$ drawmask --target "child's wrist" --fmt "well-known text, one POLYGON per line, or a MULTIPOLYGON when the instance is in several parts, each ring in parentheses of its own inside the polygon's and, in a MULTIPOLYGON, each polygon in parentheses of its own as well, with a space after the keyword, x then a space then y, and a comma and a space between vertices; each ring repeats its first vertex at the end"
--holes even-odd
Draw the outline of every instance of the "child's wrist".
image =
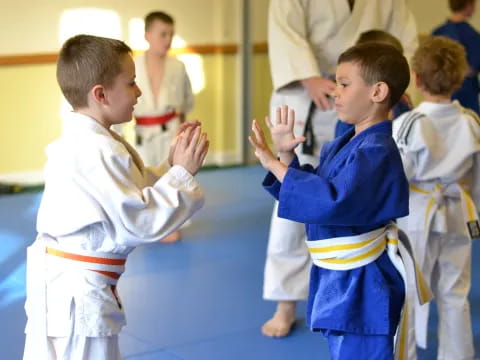
POLYGON ((271 158, 265 165, 266 170, 270 172, 272 172, 272 168, 273 169, 278 165, 276 164, 282 162, 275 158, 271 158))
POLYGON ((295 155, 296 154, 292 151, 287 151, 289 152, 280 152, 278 153, 278 157, 282 163, 283 163, 288 166, 293 159, 295 155))
POLYGON ((283 180, 287 171, 288 167, 283 163, 282 162, 275 159, 275 160, 270 162, 268 170, 281 182, 283 182, 283 180))
POLYGON ((292 150, 288 150, 290 151, 278 151, 278 155, 280 156, 284 155, 282 156, 290 156, 294 154, 294 151, 292 150))

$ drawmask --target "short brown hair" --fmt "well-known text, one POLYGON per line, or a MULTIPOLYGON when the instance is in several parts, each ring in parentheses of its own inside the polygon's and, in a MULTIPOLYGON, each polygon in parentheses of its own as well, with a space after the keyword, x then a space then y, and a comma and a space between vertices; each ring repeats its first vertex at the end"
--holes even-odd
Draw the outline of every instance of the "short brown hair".
POLYGON ((356 45, 348 49, 339 56, 338 64, 349 62, 359 65, 360 73, 363 79, 368 85, 372 85, 378 82, 385 82, 389 88, 389 95, 388 104, 389 108, 393 107, 400 99, 408 85, 410 80, 410 72, 407 60, 400 51, 390 45, 383 43, 370 42, 356 45))
POLYGON ((174 21, 173 17, 166 13, 161 11, 156 11, 148 14, 147 15, 144 20, 145 24, 145 32, 149 31, 150 28, 152 24, 156 21, 160 21, 167 24, 172 25, 174 25, 174 21))
POLYGON ((462 10, 468 5, 475 2, 475 0, 449 0, 449 6, 451 11, 453 12, 457 12, 462 10))
POLYGON ((404 51, 403 47, 400 41, 394 36, 389 33, 382 30, 375 29, 367 31, 361 33, 356 43, 356 44, 360 44, 370 42, 376 42, 385 43, 390 45, 396 48, 399 52, 403 53, 404 51))
POLYGON ((433 95, 450 95, 461 86, 467 71, 468 67, 465 50, 463 46, 459 43, 443 36, 431 36, 424 40, 416 51, 412 59, 412 69, 418 76, 424 89, 433 95))
POLYGON ((66 99, 72 106, 75 109, 87 106, 88 93, 95 85, 100 84, 108 87, 112 85, 116 77, 121 71, 122 61, 125 56, 133 51, 123 42, 119 40, 89 35, 77 35, 67 40, 61 48, 57 64, 57 69, 56 73, 58 83, 66 99))

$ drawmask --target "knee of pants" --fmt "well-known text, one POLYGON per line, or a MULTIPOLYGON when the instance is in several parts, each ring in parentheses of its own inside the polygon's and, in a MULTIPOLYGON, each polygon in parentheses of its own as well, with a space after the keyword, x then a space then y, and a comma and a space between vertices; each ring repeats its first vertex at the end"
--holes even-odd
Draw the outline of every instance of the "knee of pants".
POLYGON ((451 293, 438 294, 435 300, 439 307, 446 308, 456 308, 461 309, 465 308, 469 306, 468 297, 467 299, 468 294, 464 294, 460 293, 450 292, 451 293))

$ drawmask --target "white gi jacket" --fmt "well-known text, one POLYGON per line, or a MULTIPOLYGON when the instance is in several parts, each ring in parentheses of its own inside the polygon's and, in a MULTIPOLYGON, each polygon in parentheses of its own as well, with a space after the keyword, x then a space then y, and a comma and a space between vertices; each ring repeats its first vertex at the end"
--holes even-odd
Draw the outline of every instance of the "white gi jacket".
POLYGON ((176 58, 171 56, 166 56, 165 61, 163 77, 157 98, 155 100, 147 73, 145 53, 134 59, 136 72, 136 81, 142 92, 142 96, 138 97, 138 102, 135 107, 134 116, 156 116, 164 114, 174 110, 178 113, 182 113, 186 114, 192 110, 194 103, 194 99, 190 82, 184 64, 176 58))
POLYGON ((277 90, 293 82, 315 76, 326 75, 334 75, 338 58, 340 54, 355 43, 362 32, 375 29, 383 30, 397 37, 404 47, 405 57, 410 58, 417 46, 417 34, 415 21, 404 0, 355 0, 355 5, 351 13, 347 0, 271 0, 270 4, 269 19, 269 55, 274 89, 277 90))
MULTIPOLYGON (((462 183, 475 204, 480 204, 480 126, 477 115, 459 105, 458 101, 440 104, 428 102, 423 102, 411 112, 403 114, 393 122, 393 136, 397 143, 402 157, 406 174, 411 184, 427 189, 437 183, 444 188, 450 184, 462 183)), ((459 196, 452 196, 446 195, 444 206, 440 207, 433 219, 430 230, 443 233, 456 233, 468 236, 459 196)), ((424 231, 425 221, 425 213, 422 209, 427 209, 429 198, 415 191, 410 191, 410 213, 407 219, 399 220, 399 224, 407 231, 424 231)))
MULTIPOLYGON (((167 56, 165 60, 163 78, 156 98, 155 100, 147 72, 146 59, 145 54, 135 58, 136 76, 136 80, 142 92, 135 107, 134 117, 152 117, 164 115, 174 111, 178 114, 185 114, 191 111, 194 103, 194 99, 189 78, 183 63, 175 57, 167 56)), ((177 115, 164 125, 148 125, 146 126, 137 124, 135 128, 136 138, 136 148, 145 164, 151 166, 156 166, 167 156, 170 144, 177 131, 180 124, 180 117, 177 115)))
MULTIPOLYGON (((182 167, 165 164, 158 168, 146 168, 135 151, 127 142, 92 119, 78 113, 72 113, 67 120, 62 137, 47 147, 48 160, 45 169, 45 189, 38 213, 37 228, 40 237, 46 238, 50 244, 55 243, 64 251, 73 253, 80 251, 101 252, 118 255, 128 255, 137 245, 157 241, 177 229, 204 204, 203 192, 196 180, 182 167)), ((58 337, 68 336, 73 322, 75 335, 94 337, 117 335, 125 323, 125 317, 114 290, 101 279, 102 275, 90 271, 70 269, 59 266, 47 267, 46 279, 47 327, 48 336, 58 337)), ((29 303, 28 288, 40 279, 40 269, 27 270, 27 297, 26 308, 29 319, 26 332, 35 331, 31 319, 33 303, 29 303)))
MULTIPOLYGON (((480 199, 480 124, 476 114, 460 106, 458 101, 451 103, 437 103, 423 102, 412 111, 404 114, 393 121, 393 135, 398 145, 410 185, 409 207, 411 212, 407 217, 398 219, 398 225, 407 231, 413 246, 417 261, 438 299, 441 314, 439 324, 439 356, 446 359, 461 359, 473 358, 473 340, 468 300, 470 285, 471 242, 467 228, 467 221, 478 219, 476 214, 480 199), (474 205, 470 205, 470 211, 465 211, 470 200, 474 205)), ((415 322, 415 332, 409 332, 410 337, 415 336, 418 345, 425 349, 427 345, 427 328, 429 312, 428 304, 421 306, 417 303, 410 313, 411 323, 415 322)), ((416 359, 415 346, 411 346, 408 352, 411 359, 416 359)))

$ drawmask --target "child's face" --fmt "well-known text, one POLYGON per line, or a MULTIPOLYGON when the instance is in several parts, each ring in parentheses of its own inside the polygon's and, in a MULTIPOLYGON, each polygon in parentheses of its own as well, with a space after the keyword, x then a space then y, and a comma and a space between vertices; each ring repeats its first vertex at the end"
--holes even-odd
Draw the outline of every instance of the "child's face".
POLYGON ((135 81, 135 67, 131 55, 125 55, 122 61, 122 70, 116 77, 112 86, 108 88, 105 88, 105 95, 108 101, 107 114, 104 115, 109 125, 124 123, 130 121, 132 117, 134 106, 137 102, 137 98, 142 94, 135 81))
POLYGON ((337 85, 334 94, 335 104, 338 116, 341 120, 350 124, 357 124, 361 122, 369 116, 373 104, 371 100, 372 87, 365 83, 360 73, 360 69, 357 64, 350 62, 344 62, 339 65, 336 72, 336 81, 337 85))
POLYGON ((162 56, 166 55, 171 45, 174 34, 174 26, 163 22, 156 19, 150 26, 149 30, 145 34, 145 38, 150 46, 149 50, 154 53, 162 56))

